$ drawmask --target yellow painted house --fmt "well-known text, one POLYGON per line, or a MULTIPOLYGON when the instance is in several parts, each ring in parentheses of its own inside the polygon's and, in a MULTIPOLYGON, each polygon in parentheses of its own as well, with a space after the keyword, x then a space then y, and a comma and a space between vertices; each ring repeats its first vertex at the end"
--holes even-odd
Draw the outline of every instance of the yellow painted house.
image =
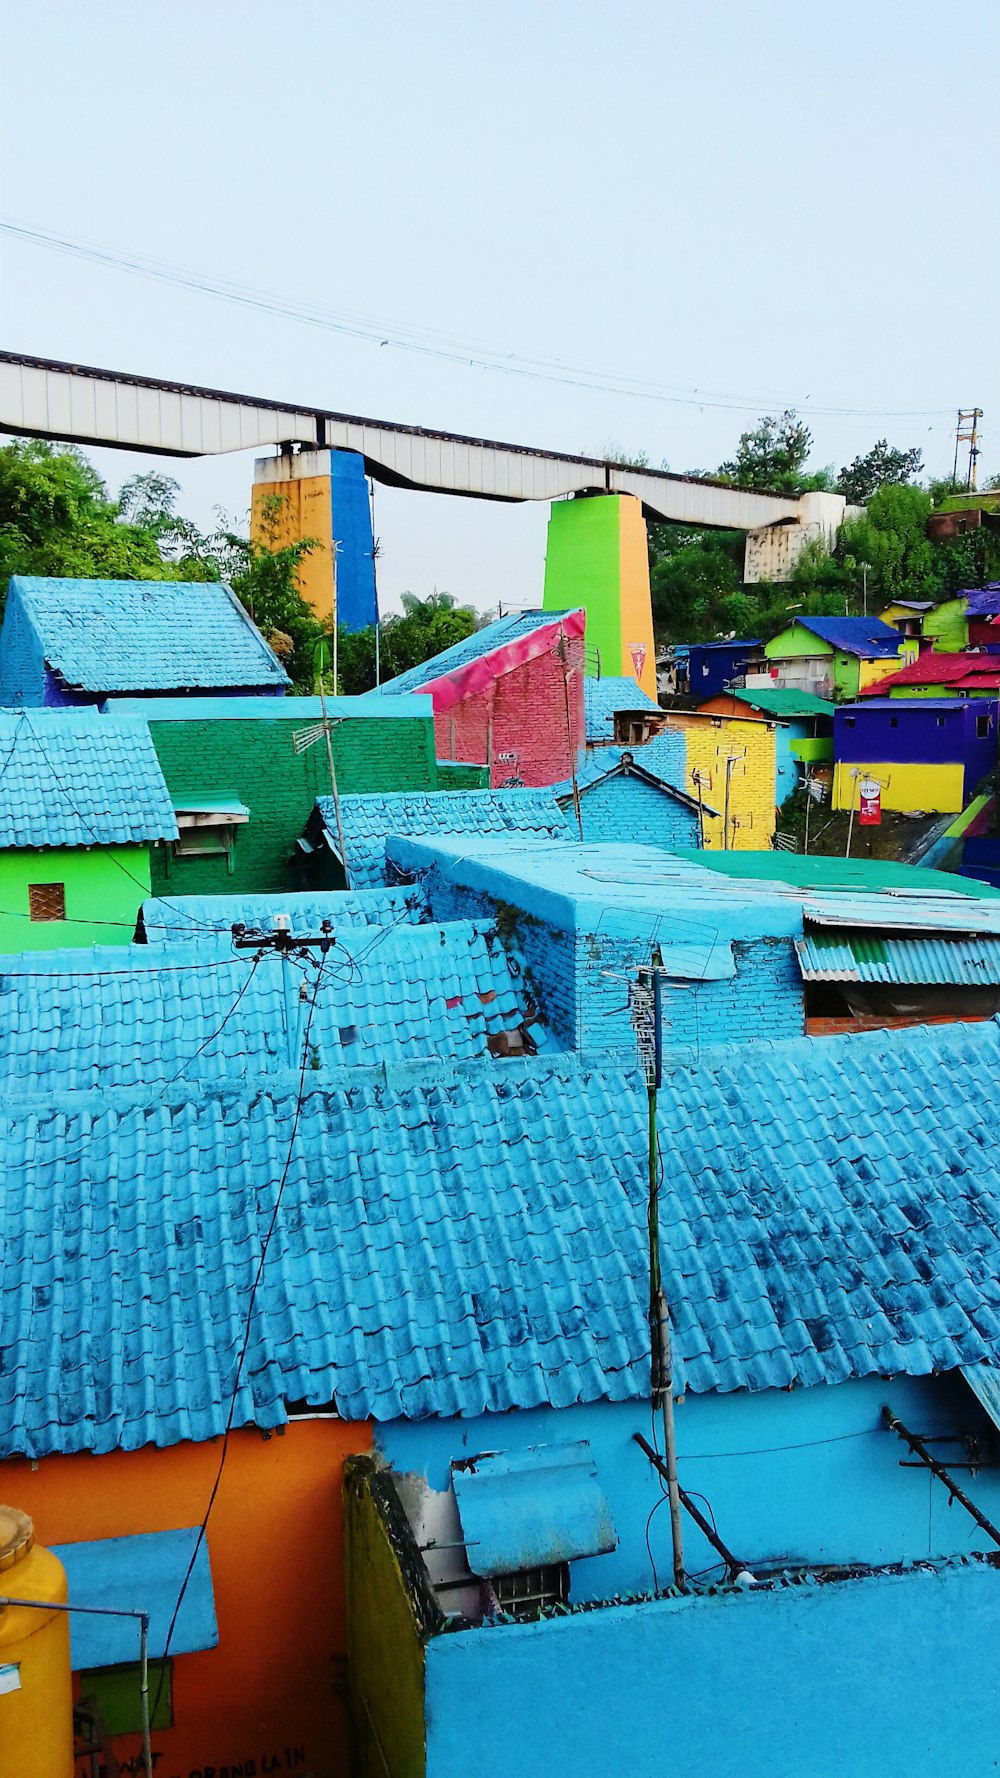
POLYGON ((770 846, 776 826, 776 724, 755 718, 725 717, 714 713, 672 711, 658 737, 635 754, 638 761, 658 750, 676 755, 676 740, 684 737, 683 784, 679 784, 680 768, 674 767, 679 787, 708 805, 703 821, 705 849, 763 850, 770 846))

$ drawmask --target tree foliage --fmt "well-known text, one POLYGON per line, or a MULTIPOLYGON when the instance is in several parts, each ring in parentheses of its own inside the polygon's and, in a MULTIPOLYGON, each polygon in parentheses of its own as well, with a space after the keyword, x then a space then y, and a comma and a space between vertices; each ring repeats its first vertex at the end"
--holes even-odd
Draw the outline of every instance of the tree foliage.
POLYGON ((17 441, 0 447, 0 597, 12 574, 135 579, 163 577, 164 566, 155 529, 122 515, 93 466, 77 450, 32 440, 17 441))
POLYGON ((920 473, 923 467, 923 453, 917 448, 902 450, 888 445, 887 440, 883 438, 867 453, 857 456, 849 465, 842 467, 837 480, 837 491, 845 495, 849 503, 859 505, 866 504, 882 487, 912 482, 920 473))
POLYGON ((763 416, 754 428, 744 431, 740 436, 735 457, 720 466, 719 475, 741 487, 758 490, 797 493, 830 485, 829 472, 821 471, 806 477, 805 468, 813 442, 811 431, 792 408, 777 416, 763 416))
MULTIPOLYGON (((402 613, 388 615, 379 625, 379 667, 381 681, 395 677, 473 634, 480 625, 473 607, 458 604, 451 594, 436 591, 422 599, 408 591, 401 596, 402 613)), ((376 641, 374 627, 353 634, 340 628, 338 632, 338 685, 343 694, 358 694, 373 688, 376 681, 376 641)))

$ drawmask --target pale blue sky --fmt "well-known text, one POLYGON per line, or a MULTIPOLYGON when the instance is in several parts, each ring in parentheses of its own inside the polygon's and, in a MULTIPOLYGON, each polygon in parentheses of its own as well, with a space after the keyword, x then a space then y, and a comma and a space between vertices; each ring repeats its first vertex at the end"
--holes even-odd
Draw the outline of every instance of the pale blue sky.
MULTIPOLYGON (((328 308, 383 318, 504 353, 615 372, 688 393, 674 402, 525 378, 356 339, 0 238, 0 340, 14 349, 504 439, 599 453, 615 442, 678 469, 716 465, 756 413, 786 405, 872 411, 814 415, 818 462, 842 463, 880 436, 922 447, 933 472, 950 467, 955 407, 976 402, 985 409, 983 474, 1000 470, 1000 391, 992 341, 998 251, 991 193, 997 157, 1000 6, 972 0, 956 18, 931 0, 619 0, 509 0, 301 4, 301 0, 36 0, 4 9, 0 213, 8 218, 328 308)), ((386 491, 378 493, 383 602, 437 585, 483 606, 540 599, 546 511, 386 491)), ((205 523, 217 501, 236 514, 248 506, 251 462, 242 457, 176 465, 188 510, 205 523)), ((136 460, 101 452, 100 468, 116 486, 136 460)))

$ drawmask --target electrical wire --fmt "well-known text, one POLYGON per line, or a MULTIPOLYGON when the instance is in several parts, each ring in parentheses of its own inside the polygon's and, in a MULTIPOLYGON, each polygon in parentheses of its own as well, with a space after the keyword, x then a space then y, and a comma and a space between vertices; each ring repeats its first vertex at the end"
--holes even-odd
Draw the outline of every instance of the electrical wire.
POLYGON ((311 1027, 323 974, 323 958, 316 976, 302 1043, 302 1052, 294 1111, 286 1156, 278 1184, 273 1207, 248 1300, 242 1339, 225 1426, 217 1471, 191 1556, 174 1606, 161 1657, 160 1679, 150 1720, 155 1720, 161 1699, 168 1657, 179 1614, 205 1537, 224 1473, 240 1390, 243 1371, 252 1334, 254 1309, 271 1242, 275 1232, 284 1192, 292 1162, 305 1095, 305 1081, 308 1064, 311 1027))
POLYGON ((951 417, 954 408, 903 409, 854 407, 813 402, 810 394, 793 403, 785 397, 754 396, 667 382, 657 382, 627 374, 568 363, 556 358, 531 357, 500 348, 485 346, 444 331, 348 310, 326 309, 218 275, 211 275, 6 218, 0 220, 0 232, 29 245, 79 258, 109 269, 229 302, 272 316, 365 340, 382 348, 407 351, 476 369, 676 405, 746 413, 800 406, 811 416, 841 418, 904 419, 951 417))

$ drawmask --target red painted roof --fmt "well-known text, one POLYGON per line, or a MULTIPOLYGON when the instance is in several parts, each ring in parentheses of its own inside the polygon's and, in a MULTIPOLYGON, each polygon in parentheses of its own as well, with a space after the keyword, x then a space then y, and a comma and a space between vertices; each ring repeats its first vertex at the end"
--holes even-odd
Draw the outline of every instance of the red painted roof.
POLYGON ((860 692, 860 697, 883 696, 897 687, 946 684, 953 689, 971 689, 1000 686, 1000 655, 962 651, 953 653, 926 653, 894 674, 880 679, 860 692))

